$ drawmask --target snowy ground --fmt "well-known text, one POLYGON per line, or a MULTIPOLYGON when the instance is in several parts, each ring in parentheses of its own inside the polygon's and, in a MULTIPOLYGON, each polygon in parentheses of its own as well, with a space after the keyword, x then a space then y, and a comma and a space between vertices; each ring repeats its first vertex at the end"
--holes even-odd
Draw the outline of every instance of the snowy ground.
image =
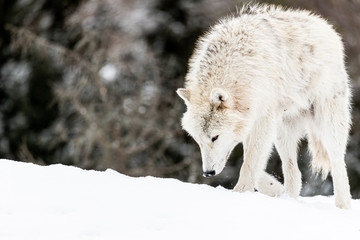
POLYGON ((162 179, 150 177, 140 178, 132 178, 111 170, 103 172, 82 170, 77 168, 60 165, 43 167, 26 163, 21 163, 8 160, 0 160, 0 240, 20 239, 33 240, 63 240, 154 239, 275 239, 360 239, 360 200, 352 200, 352 210, 340 210, 335 207, 333 197, 308 197, 295 200, 284 197, 278 198, 271 198, 258 193, 237 193, 221 188, 185 183, 171 179, 162 179))

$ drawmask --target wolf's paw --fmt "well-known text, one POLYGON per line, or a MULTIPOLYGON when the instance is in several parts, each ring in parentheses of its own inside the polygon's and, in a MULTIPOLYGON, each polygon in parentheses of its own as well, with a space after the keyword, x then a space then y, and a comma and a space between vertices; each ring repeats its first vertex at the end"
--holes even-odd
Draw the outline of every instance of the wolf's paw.
POLYGON ((265 172, 263 172, 260 177, 256 185, 256 189, 260 192, 266 195, 273 197, 281 195, 285 192, 284 186, 274 177, 271 175, 265 172))
POLYGON ((349 199, 335 199, 335 203, 338 208, 345 209, 350 209, 351 207, 351 200, 349 199))
POLYGON ((247 191, 254 192, 254 187, 246 184, 239 184, 239 183, 234 187, 233 191, 238 192, 245 192, 247 191))

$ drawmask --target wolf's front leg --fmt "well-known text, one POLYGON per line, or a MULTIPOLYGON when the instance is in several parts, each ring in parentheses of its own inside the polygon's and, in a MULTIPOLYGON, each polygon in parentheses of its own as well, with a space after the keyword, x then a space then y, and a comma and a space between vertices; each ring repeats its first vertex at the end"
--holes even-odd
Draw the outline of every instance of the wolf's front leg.
POLYGON ((244 146, 244 162, 241 168, 239 180, 234 189, 234 191, 244 192, 247 191, 253 191, 265 169, 268 157, 272 149, 273 143, 275 136, 275 131, 276 127, 275 123, 275 119, 273 115, 271 115, 260 119, 255 122, 249 134, 243 144, 244 146))

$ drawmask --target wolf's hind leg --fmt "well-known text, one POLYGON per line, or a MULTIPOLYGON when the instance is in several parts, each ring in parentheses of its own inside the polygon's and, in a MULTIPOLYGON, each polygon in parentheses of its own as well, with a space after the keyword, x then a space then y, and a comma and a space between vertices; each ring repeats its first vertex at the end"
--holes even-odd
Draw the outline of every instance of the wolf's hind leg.
POLYGON ((350 125, 350 115, 348 99, 340 94, 328 99, 324 100, 319 107, 315 108, 314 124, 312 125, 313 139, 322 144, 317 144, 318 148, 312 149, 313 155, 313 166, 315 166, 315 170, 323 173, 323 178, 325 178, 329 170, 330 169, 333 180, 336 207, 347 209, 351 207, 351 198, 349 182, 344 159, 350 125), (322 152, 323 157, 317 157, 317 152, 322 152))

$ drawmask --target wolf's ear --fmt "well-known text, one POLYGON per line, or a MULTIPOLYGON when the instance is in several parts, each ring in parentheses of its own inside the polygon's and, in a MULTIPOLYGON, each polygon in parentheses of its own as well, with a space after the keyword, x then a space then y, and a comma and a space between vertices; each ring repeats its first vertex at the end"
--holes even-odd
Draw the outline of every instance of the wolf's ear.
POLYGON ((226 102, 229 100, 229 96, 223 89, 219 88, 213 88, 210 95, 210 103, 216 107, 216 108, 220 108, 226 106, 226 102))
POLYGON ((183 99, 186 105, 189 105, 190 95, 190 91, 188 89, 182 88, 178 88, 180 89, 176 89, 178 90, 176 91, 179 96, 183 99))

